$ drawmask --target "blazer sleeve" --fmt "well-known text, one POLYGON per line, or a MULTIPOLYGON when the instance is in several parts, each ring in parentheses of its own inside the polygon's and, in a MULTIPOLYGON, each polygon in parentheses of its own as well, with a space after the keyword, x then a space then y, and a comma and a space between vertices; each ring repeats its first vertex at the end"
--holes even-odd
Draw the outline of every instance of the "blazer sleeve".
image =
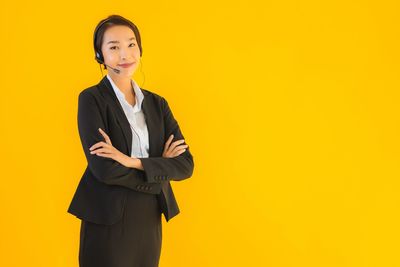
MULTIPOLYGON (((173 158, 157 157, 140 158, 145 174, 145 178, 147 182, 159 182, 173 180, 178 181, 186 179, 192 176, 194 167, 194 161, 188 145, 185 152, 173 158)), ((161 97, 164 123, 165 127, 166 139, 172 134, 174 135, 173 141, 184 139, 184 137, 176 120, 173 115, 168 103, 165 98, 161 97)), ((181 144, 187 144, 185 142, 181 144)))
POLYGON ((106 131, 104 119, 101 115, 101 110, 94 96, 89 92, 82 91, 79 95, 78 108, 78 125, 79 133, 84 152, 88 163, 88 166, 93 175, 101 182, 111 185, 118 185, 137 190, 136 185, 145 183, 144 173, 142 170, 126 167, 118 162, 110 158, 99 156, 95 154, 90 154, 89 148, 97 142, 104 141, 104 137, 101 134, 98 129, 101 128, 106 131))

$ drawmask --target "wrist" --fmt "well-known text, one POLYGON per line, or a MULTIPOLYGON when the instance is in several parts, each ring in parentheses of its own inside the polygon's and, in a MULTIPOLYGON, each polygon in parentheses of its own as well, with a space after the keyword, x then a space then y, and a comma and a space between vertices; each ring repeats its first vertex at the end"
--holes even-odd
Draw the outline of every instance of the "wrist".
POLYGON ((131 167, 133 168, 137 168, 138 166, 138 162, 137 164, 138 159, 136 158, 132 158, 131 156, 130 160, 131 158, 131 167))
POLYGON ((129 156, 122 153, 119 153, 116 158, 114 159, 126 167, 131 168, 135 168, 135 158, 133 158, 129 156))
POLYGON ((144 170, 141 160, 138 158, 134 158, 134 168, 141 170, 144 170))

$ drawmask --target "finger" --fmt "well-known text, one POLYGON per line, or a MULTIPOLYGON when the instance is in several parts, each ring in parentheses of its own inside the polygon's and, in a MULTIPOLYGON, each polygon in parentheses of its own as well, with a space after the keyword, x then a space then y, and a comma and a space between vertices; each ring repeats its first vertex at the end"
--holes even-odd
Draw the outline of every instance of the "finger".
POLYGON ((185 149, 189 146, 187 144, 183 144, 183 145, 176 146, 172 151, 173 154, 174 152, 182 149, 185 149))
POLYGON ((110 153, 109 149, 105 148, 101 148, 94 150, 90 152, 91 154, 104 153, 110 153))
POLYGON ((99 142, 94 145, 90 148, 91 150, 101 147, 107 147, 111 146, 103 141, 102 141, 100 142, 99 142))
POLYGON ((174 150, 173 156, 174 154, 173 158, 174 157, 178 156, 186 151, 186 149, 179 149, 175 151, 174 150))
POLYGON ((184 143, 184 139, 180 139, 182 140, 178 140, 172 143, 171 148, 173 149, 178 145, 182 143, 184 143))
POLYGON ((164 150, 168 149, 168 148, 170 144, 173 139, 173 136, 172 133, 166 142, 164 148, 164 150))
POLYGON ((112 154, 103 153, 99 153, 95 155, 108 158, 112 158, 112 154))
POLYGON ((175 151, 186 150, 187 146, 188 145, 182 145, 175 147, 172 152, 174 154, 177 152, 175 151))
POLYGON ((94 154, 98 152, 112 153, 114 152, 113 147, 111 147, 107 145, 109 147, 102 147, 95 150, 90 151, 91 154, 94 154))
POLYGON ((102 134, 106 141, 106 143, 110 144, 111 145, 112 144, 110 139, 108 135, 100 128, 99 129, 100 133, 102 134))
POLYGON ((173 143, 177 145, 183 143, 186 141, 183 139, 181 139, 176 141, 173 143))
POLYGON ((101 141, 95 144, 89 148, 91 150, 96 148, 101 147, 107 144, 102 141, 101 141))
POLYGON ((182 149, 180 149, 177 151, 178 155, 179 155, 185 152, 187 150, 184 148, 182 149))
POLYGON ((177 145, 175 143, 175 146, 173 145, 170 146, 166 152, 167 153, 174 153, 174 151, 178 150, 176 149, 187 148, 188 146, 187 144, 177 145))

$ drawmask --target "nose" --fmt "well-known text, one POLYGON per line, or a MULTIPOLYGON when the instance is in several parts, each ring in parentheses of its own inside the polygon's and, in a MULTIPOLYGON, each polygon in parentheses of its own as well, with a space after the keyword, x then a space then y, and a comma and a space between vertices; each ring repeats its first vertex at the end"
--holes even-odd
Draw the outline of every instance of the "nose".
POLYGON ((126 58, 127 52, 126 48, 123 48, 119 50, 120 52, 120 57, 122 58, 126 58))
POLYGON ((120 51, 120 58, 122 59, 126 59, 130 56, 130 52, 129 48, 122 48, 118 51, 120 51))

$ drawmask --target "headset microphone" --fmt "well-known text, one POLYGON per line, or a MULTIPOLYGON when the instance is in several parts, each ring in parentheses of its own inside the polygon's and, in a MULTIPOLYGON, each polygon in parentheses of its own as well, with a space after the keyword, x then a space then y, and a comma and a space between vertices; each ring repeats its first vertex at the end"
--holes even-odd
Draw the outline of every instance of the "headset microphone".
POLYGON ((104 65, 105 65, 110 68, 116 73, 119 74, 120 72, 120 70, 115 68, 113 68, 109 66, 104 63, 104 65))
POLYGON ((116 73, 119 74, 120 72, 120 70, 112 67, 104 63, 104 61, 103 61, 97 57, 95 58, 98 59, 100 61, 105 65, 111 69, 116 73))

